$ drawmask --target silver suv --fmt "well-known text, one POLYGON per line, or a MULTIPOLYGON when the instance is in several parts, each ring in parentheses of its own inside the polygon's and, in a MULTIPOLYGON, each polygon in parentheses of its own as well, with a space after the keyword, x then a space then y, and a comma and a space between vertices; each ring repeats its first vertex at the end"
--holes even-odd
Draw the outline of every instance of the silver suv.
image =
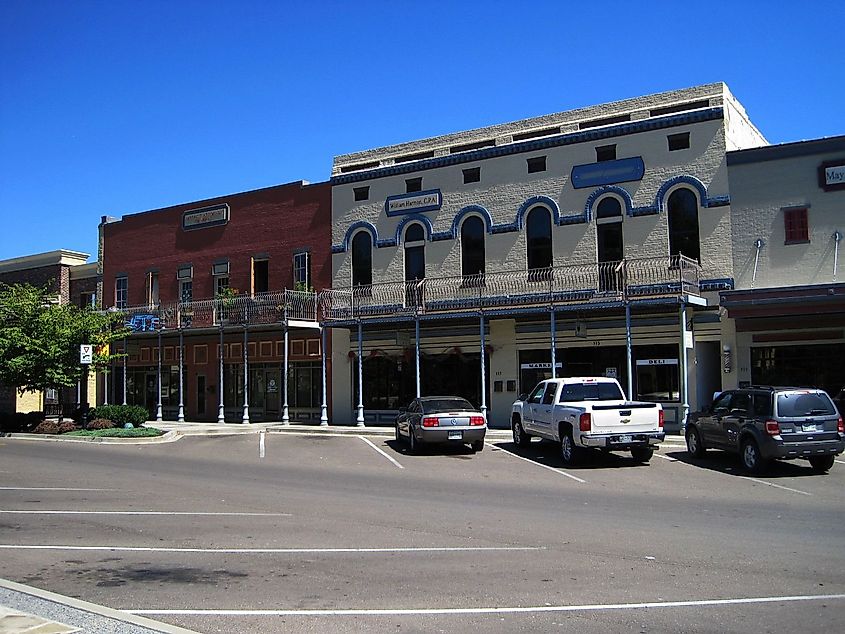
POLYGON ((720 449, 739 454, 746 470, 752 473, 762 473, 772 459, 807 459, 815 472, 825 473, 834 465, 834 457, 845 450, 845 429, 842 417, 828 394, 816 388, 752 386, 721 393, 709 408, 691 416, 687 426, 686 439, 688 453, 695 458, 703 457, 706 449, 720 449))

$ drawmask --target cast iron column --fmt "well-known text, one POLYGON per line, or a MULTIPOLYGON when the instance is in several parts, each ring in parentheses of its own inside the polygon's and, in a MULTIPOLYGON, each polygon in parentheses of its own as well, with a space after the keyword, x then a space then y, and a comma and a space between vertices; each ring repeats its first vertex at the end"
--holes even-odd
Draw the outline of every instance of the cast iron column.
POLYGON ((127 341, 124 336, 123 343, 123 360, 122 358, 123 366, 123 405, 127 405, 127 341))
POLYGON ((183 338, 183 332, 180 327, 179 334, 179 401, 177 421, 180 422, 184 422, 184 401, 183 386, 184 382, 183 375, 183 351, 184 347, 183 338))
POLYGON ((159 422, 163 421, 162 414, 162 340, 161 329, 158 332, 158 353, 157 376, 157 396, 156 417, 156 421, 159 422))
POLYGON ((320 426, 328 426, 327 403, 327 362, 326 353, 327 331, 324 325, 321 328, 321 350, 322 372, 322 398, 321 409, 320 426))
POLYGON ((223 327, 221 324, 220 329, 219 358, 219 371, 218 400, 218 413, 217 422, 221 424, 225 423, 224 398, 224 338, 223 327))
POLYGON ((244 394, 242 424, 250 424, 249 413, 248 364, 248 330, 246 324, 244 327, 243 351, 244 371, 244 384, 243 388, 244 394))
POLYGON ((485 354, 485 325, 483 313, 480 316, 480 359, 481 381, 481 412, 486 422, 487 419, 486 389, 485 354))
POLYGON ((364 426, 363 387, 363 381, 362 374, 363 370, 362 357, 363 347, 362 324, 359 320, 358 325, 358 353, 357 357, 358 375, 358 392, 357 415, 356 422, 357 426, 364 426))
POLYGON ((555 311, 552 306, 550 309, 550 330, 551 338, 550 336, 551 348, 551 378, 557 378, 556 371, 556 328, 555 311))
POLYGON ((415 361, 416 383, 416 397, 420 399, 421 393, 421 382, 420 378, 421 374, 420 369, 420 327, 419 316, 418 313, 415 317, 415 361))
POLYGON ((282 376, 283 392, 283 410, 282 421, 285 425, 290 423, 289 414, 288 389, 288 381, 289 359, 288 355, 289 339, 289 335, 287 321, 284 322, 284 343, 282 376))
POLYGON ((680 311, 680 322, 681 370, 680 374, 681 388, 681 410, 680 431, 682 435, 685 434, 687 417, 689 412, 688 362, 686 342, 686 303, 682 300, 680 311))
POLYGON ((626 356, 627 378, 627 396, 629 400, 634 400, 633 393, 633 378, 632 355, 632 328, 630 302, 626 301, 625 304, 626 331, 626 356))

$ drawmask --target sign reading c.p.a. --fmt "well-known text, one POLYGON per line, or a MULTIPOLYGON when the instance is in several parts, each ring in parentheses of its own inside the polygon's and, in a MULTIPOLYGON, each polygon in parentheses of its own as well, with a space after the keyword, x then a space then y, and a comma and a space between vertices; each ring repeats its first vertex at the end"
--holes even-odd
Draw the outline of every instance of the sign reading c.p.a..
POLYGON ((442 206, 442 195, 441 190, 437 189, 387 197, 385 204, 385 211, 387 216, 394 216, 435 210, 439 210, 442 206))

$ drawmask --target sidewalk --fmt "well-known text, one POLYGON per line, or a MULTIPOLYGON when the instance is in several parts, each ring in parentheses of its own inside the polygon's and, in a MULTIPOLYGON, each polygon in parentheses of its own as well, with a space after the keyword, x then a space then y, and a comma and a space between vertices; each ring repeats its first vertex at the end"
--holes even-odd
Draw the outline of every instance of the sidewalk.
POLYGON ((193 631, 84 601, 6 580, 0 578, 0 634, 30 633, 35 634, 62 634, 74 632, 101 634, 154 634, 158 633, 175 634, 197 634, 193 631))

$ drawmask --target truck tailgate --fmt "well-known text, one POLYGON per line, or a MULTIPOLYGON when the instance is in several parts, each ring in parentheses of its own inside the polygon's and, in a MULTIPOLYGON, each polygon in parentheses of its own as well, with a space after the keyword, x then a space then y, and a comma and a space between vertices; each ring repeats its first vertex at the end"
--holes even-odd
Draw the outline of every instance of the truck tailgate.
POLYGON ((592 406, 592 431, 603 433, 617 432, 621 433, 655 431, 659 431, 659 405, 655 403, 639 403, 622 402, 618 403, 605 403, 592 406))

